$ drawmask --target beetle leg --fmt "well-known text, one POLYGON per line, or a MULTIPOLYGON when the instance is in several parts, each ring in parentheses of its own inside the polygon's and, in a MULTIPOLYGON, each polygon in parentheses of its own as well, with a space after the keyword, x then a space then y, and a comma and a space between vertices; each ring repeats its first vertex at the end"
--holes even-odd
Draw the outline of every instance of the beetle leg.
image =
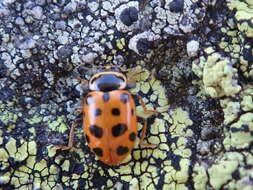
POLYGON ((130 73, 128 77, 128 82, 131 83, 136 83, 136 79, 137 81, 136 77, 146 71, 142 70, 135 70, 133 71, 127 71, 130 73))
MULTIPOLYGON (((116 68, 121 70, 122 69, 122 65, 98 65, 94 66, 92 68, 83 66, 78 66, 81 67, 79 68, 83 70, 87 70, 90 71, 88 70, 99 69, 103 69, 108 70, 116 68)), ((129 69, 124 69, 124 71, 127 70, 129 69)))
POLYGON ((77 107, 76 110, 77 114, 83 113, 83 106, 85 102, 85 96, 82 96, 81 101, 82 106, 77 107))
POLYGON ((81 107, 80 107, 76 108, 77 115, 78 114, 83 112, 83 108, 81 107))
POLYGON ((89 88, 89 81, 80 77, 74 78, 77 80, 80 82, 81 82, 81 87, 84 92, 86 92, 89 88))
MULTIPOLYGON (((146 135, 147 127, 147 118, 144 118, 144 123, 143 128, 141 134, 140 142, 139 143, 141 146, 153 148, 157 147, 157 145, 155 144, 147 144, 143 143, 143 141, 146 135)), ((143 110, 144 114, 148 114, 149 116, 147 117, 149 117, 155 114, 158 114, 159 112, 155 110, 149 110, 147 109, 145 104, 143 100, 139 95, 138 97, 140 102, 143 108, 143 110)))
POLYGON ((68 144, 67 146, 63 146, 59 145, 54 146, 54 147, 57 151, 58 149, 63 150, 68 150, 72 148, 74 143, 74 130, 76 126, 76 125, 77 124, 73 123, 70 130, 68 144))
POLYGON ((142 98, 140 97, 142 96, 138 96, 139 102, 140 102, 143 109, 144 114, 150 115, 149 116, 149 117, 155 114, 158 114, 161 113, 155 110, 149 110, 147 109, 145 104, 142 98))
POLYGON ((143 141, 146 135, 147 127, 147 121, 145 118, 144 123, 141 133, 141 136, 139 144, 144 147, 154 148, 158 146, 155 144, 149 144, 143 143, 143 141))
POLYGON ((134 71, 129 69, 129 70, 124 71, 124 72, 128 72, 130 73, 127 77, 127 89, 130 89, 135 87, 136 86, 137 76, 143 73, 144 72, 146 71, 142 70, 134 70, 134 71))

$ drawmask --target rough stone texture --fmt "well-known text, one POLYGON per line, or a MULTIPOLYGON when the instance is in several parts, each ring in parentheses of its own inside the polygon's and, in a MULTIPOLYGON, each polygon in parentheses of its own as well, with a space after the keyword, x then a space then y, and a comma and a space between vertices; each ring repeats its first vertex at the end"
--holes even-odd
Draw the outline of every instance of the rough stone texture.
MULTIPOLYGON (((138 0, 91 0, 87 1, 71 0, 52 1, 38 0, 1 0, 0 5, 0 126, 0 189, 151 189, 253 189, 253 156, 252 152, 253 138, 253 49, 253 0, 138 0), (82 93, 80 81, 75 79, 78 77, 89 79, 94 72, 102 71, 97 65, 111 65, 145 71, 136 76, 136 87, 130 92, 142 96, 148 108, 157 110, 161 113, 148 119, 148 130, 145 142, 159 145, 155 149, 138 147, 139 137, 134 149, 124 162, 118 166, 112 167, 106 166, 98 160, 88 147, 82 131, 81 122, 82 115, 78 112, 81 102, 82 93), (52 145, 66 145, 70 126, 74 122, 78 123, 75 133, 75 147, 68 151, 56 151, 52 145)), ((137 102, 137 113, 141 114, 142 108, 137 102)), ((140 138, 142 122, 138 126, 140 138)))

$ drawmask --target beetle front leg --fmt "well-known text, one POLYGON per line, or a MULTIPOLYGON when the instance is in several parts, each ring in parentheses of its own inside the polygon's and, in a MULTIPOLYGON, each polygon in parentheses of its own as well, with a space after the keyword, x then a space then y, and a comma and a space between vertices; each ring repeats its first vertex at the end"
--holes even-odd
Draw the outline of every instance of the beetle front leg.
MULTIPOLYGON (((147 147, 154 148, 158 146, 155 144, 149 144, 143 143, 143 141, 146 135, 147 127, 147 118, 144 118, 144 124, 141 132, 141 136, 139 144, 144 147, 147 147)), ((144 114, 147 114, 148 116, 149 117, 155 114, 158 114, 159 112, 155 110, 149 110, 147 109, 145 104, 143 100, 139 95, 138 97, 140 102, 143 109, 144 114)))
POLYGON ((139 74, 139 76, 144 72, 145 72, 144 70, 140 70, 140 71, 135 70, 133 71, 129 70, 127 71, 131 74, 128 74, 127 87, 125 88, 129 89, 133 88, 136 86, 136 82, 137 80, 136 78, 139 74))
POLYGON ((80 77, 76 77, 78 78, 74 78, 81 83, 81 88, 84 92, 85 94, 87 90, 88 92, 89 87, 89 83, 88 80, 84 79, 80 77))
POLYGON ((155 144, 151 144, 143 143, 144 139, 146 135, 147 127, 147 121, 145 118, 144 123, 141 133, 141 137, 140 140, 139 145, 143 147, 155 148, 158 146, 155 144))
POLYGON ((59 145, 54 146, 55 149, 57 150, 61 149, 59 150, 68 150, 72 148, 74 143, 74 132, 76 125, 76 123, 73 123, 70 130, 69 135, 68 145, 67 146, 63 146, 59 145))
POLYGON ((75 111, 76 115, 77 114, 83 113, 83 106, 85 102, 85 96, 82 96, 82 101, 81 99, 82 106, 77 107, 75 111))
POLYGON ((161 113, 155 110, 148 110, 142 98, 140 97, 142 96, 138 96, 139 102, 140 102, 143 109, 144 114, 150 115, 149 116, 149 117, 156 114, 157 114, 161 113))

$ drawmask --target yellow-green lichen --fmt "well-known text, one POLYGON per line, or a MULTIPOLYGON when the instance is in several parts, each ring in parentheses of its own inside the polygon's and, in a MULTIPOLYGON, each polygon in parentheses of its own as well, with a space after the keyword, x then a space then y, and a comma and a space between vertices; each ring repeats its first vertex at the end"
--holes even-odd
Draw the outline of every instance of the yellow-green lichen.
POLYGON ((171 147, 171 149, 175 155, 177 155, 183 158, 188 158, 192 155, 192 151, 188 148, 186 148, 187 144, 187 141, 185 137, 179 137, 179 138, 176 144, 172 144, 171 147))
MULTIPOLYGON (((239 27, 240 31, 245 32, 248 37, 252 38, 253 36, 253 28, 249 25, 252 25, 252 21, 251 20, 253 19, 249 20, 248 22, 245 21, 239 24, 238 25, 238 29, 239 27)), ((244 16, 245 16, 245 14, 241 15, 244 16)), ((252 13, 251 14, 252 16, 252 13)))
POLYGON ((241 98, 241 103, 239 100, 235 102, 236 101, 233 101, 229 98, 228 98, 221 100, 220 99, 220 104, 223 109, 224 117, 224 124, 229 124, 238 119, 239 115, 241 112, 241 110, 245 111, 249 111, 253 110, 252 96, 253 94, 252 86, 245 86, 245 89, 240 92, 239 95, 241 98))
POLYGON ((194 167, 193 171, 193 175, 194 187, 196 190, 201 190, 206 188, 208 182, 208 178, 207 173, 205 168, 197 163, 194 167))
POLYGON ((241 87, 237 84, 236 76, 237 78, 237 69, 235 69, 232 65, 230 60, 222 57, 217 53, 213 53, 212 55, 208 56, 208 58, 204 66, 203 73, 203 81, 204 87, 207 93, 208 94, 212 97, 233 96, 240 91, 241 87))
POLYGON ((239 120, 235 123, 231 125, 229 130, 227 133, 226 137, 223 142, 224 145, 226 149, 235 148, 239 149, 242 148, 248 148, 253 141, 253 135, 252 137, 253 127, 253 113, 246 113, 242 115, 241 115, 239 120))
POLYGON ((10 138, 8 142, 7 142, 5 146, 8 152, 8 153, 11 157, 15 157, 16 151, 17 153, 16 143, 16 139, 10 138))
POLYGON ((242 17, 241 18, 238 22, 238 20, 233 19, 233 17, 227 20, 227 26, 225 26, 221 29, 225 36, 221 38, 221 41, 218 46, 230 56, 232 61, 237 65, 239 65, 239 68, 241 72, 244 76, 248 78, 252 78, 253 76, 253 66, 251 63, 252 48, 252 44, 249 38, 245 38, 245 34, 248 35, 253 35, 251 31, 252 31, 252 19, 246 19, 246 13, 247 15, 252 17, 252 14, 247 11, 247 4, 244 2, 233 0, 231 3, 230 8, 236 10, 236 16, 242 17))
POLYGON ((10 122, 12 123, 16 123, 17 120, 21 113, 18 114, 7 111, 3 111, 5 112, 1 112, 0 116, 0 120, 6 125, 10 122))
POLYGON ((15 155, 15 160, 20 161, 21 161, 25 160, 28 156, 28 143, 26 142, 22 142, 22 145, 20 147, 19 146, 15 155))
POLYGON ((224 124, 228 124, 235 120, 236 118, 237 120, 240 110, 240 104, 239 102, 235 102, 231 101, 228 97, 227 99, 221 100, 220 99, 220 104, 223 109, 224 117, 224 124))
POLYGON ((116 46, 119 48, 117 49, 123 50, 126 44, 125 43, 125 39, 123 38, 116 40, 116 46))
POLYGON ((133 178, 130 182, 129 185, 129 187, 130 185, 129 190, 139 190, 139 184, 138 186, 139 182, 137 178, 133 178))
POLYGON ((9 182, 17 188, 21 186, 20 185, 19 178, 15 176, 16 177, 12 177, 11 180, 11 182, 9 182))
POLYGON ((215 52, 215 50, 211 47, 209 47, 204 50, 206 54, 210 55, 211 54, 215 52))
POLYGON ((57 120, 56 120, 52 122, 50 122, 52 121, 48 122, 48 127, 49 125, 50 130, 55 131, 57 130, 58 132, 63 133, 67 131, 68 127, 65 123, 66 122, 66 118, 62 116, 63 117, 58 117, 57 120))
POLYGON ((40 175, 43 176, 45 176, 49 174, 48 172, 48 168, 46 160, 42 159, 44 160, 40 160, 38 163, 37 161, 34 167, 34 169, 36 172, 37 170, 39 175, 36 177, 40 177, 40 175))
POLYGON ((188 172, 190 165, 190 160, 188 159, 181 159, 180 164, 180 166, 181 170, 176 172, 174 180, 176 180, 178 184, 186 183, 188 179, 189 175, 189 170, 188 172))
POLYGON ((30 155, 27 159, 27 165, 25 165, 29 168, 34 168, 35 162, 36 164, 36 156, 34 156, 30 155))
POLYGON ((0 148, 0 160, 4 162, 6 162, 8 160, 9 156, 8 152, 4 149, 2 148, 0 148))
MULTIPOLYGON (((237 179, 229 179, 228 181, 224 181, 223 187, 226 189, 242 189, 250 187, 252 188, 252 184, 249 179, 250 176, 253 176, 252 169, 252 167, 245 167, 245 165, 250 164, 246 161, 245 163, 245 157, 251 157, 250 159, 252 159, 252 157, 250 154, 251 153, 241 152, 226 152, 223 156, 221 163, 222 162, 227 162, 227 168, 228 166, 231 170, 229 173, 233 173, 232 174, 237 176, 237 179), (232 171, 234 169, 231 167, 236 167, 235 171, 234 172, 232 171)), ((229 171, 227 170, 229 169, 225 168, 226 171, 229 171)), ((227 180, 229 178, 225 179, 227 180)), ((228 177, 227 175, 225 176, 228 177)))
POLYGON ((11 174, 8 172, 9 173, 5 173, 5 175, 1 175, 0 178, 0 184, 4 184, 2 185, 7 184, 9 183, 11 174))
POLYGON ((32 142, 28 142, 28 151, 29 155, 36 155, 37 151, 37 145, 35 141, 30 141, 32 142))
POLYGON ((68 171, 70 166, 70 164, 69 160, 65 160, 62 165, 61 167, 64 171, 68 171))
POLYGON ((34 179, 33 183, 34 184, 32 184, 34 189, 39 189, 41 186, 41 182, 40 178, 34 178, 33 181, 34 179))
POLYGON ((180 170, 178 171, 173 168, 175 167, 167 166, 166 169, 165 179, 166 183, 170 183, 175 182, 179 184, 180 183, 184 183, 188 180, 189 174, 188 172, 190 164, 190 160, 186 159, 181 159, 179 164, 180 166, 180 170))
POLYGON ((187 126, 189 126, 193 124, 192 120, 189 118, 189 114, 181 108, 178 108, 175 110, 170 114, 172 119, 172 126, 170 126, 169 131, 170 132, 172 136, 183 136, 187 135, 187 126))
POLYGON ((122 190, 123 188, 123 184, 119 182, 117 182, 114 186, 115 189, 118 190, 122 190))
POLYGON ((244 161, 244 157, 243 154, 242 154, 238 152, 226 152, 223 156, 223 160, 237 161, 238 163, 242 163, 244 161))
POLYGON ((243 111, 248 111, 253 110, 253 105, 252 96, 248 95, 249 96, 244 96, 242 102, 241 101, 241 106, 243 111))
POLYGON ((218 163, 213 165, 212 167, 208 169, 209 179, 210 177, 210 182, 211 186, 215 189, 220 189, 221 186, 227 182, 232 179, 232 173, 237 169, 238 163, 237 161, 231 161, 223 160, 218 163))
POLYGON ((56 150, 53 145, 52 146, 48 146, 47 148, 48 156, 50 157, 54 157, 56 153, 56 150))
MULTIPOLYGON (((193 61, 192 66, 192 70, 199 78, 203 78, 203 69, 206 62, 206 58, 202 56, 199 58, 199 62, 198 60, 193 61)), ((194 83, 197 83, 197 81, 194 81, 194 83)))
POLYGON ((248 111, 252 111, 253 109, 253 86, 249 85, 245 87, 245 91, 244 89, 240 94, 241 99, 242 97, 241 105, 241 109, 246 112, 248 111))
POLYGON ((55 165, 51 165, 49 168, 49 171, 50 175, 56 175, 57 174, 59 170, 55 165))
POLYGON ((232 9, 236 10, 235 19, 236 17, 238 29, 246 35, 247 37, 252 38, 253 36, 253 29, 252 25, 253 21, 253 13, 252 2, 248 1, 244 2, 237 0, 227 0, 228 4, 230 9, 232 9))
POLYGON ((25 120, 27 123, 32 124, 40 123, 41 122, 43 118, 40 116, 33 116, 32 118, 26 119, 25 120))

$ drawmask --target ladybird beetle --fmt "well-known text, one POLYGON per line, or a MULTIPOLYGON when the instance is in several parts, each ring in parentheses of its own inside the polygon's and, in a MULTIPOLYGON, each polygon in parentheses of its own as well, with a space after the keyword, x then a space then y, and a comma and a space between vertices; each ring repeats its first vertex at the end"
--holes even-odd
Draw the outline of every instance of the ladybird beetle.
MULTIPOLYGON (((127 90, 131 85, 124 74, 120 72, 110 71, 106 71, 95 74, 88 82, 88 93, 83 100, 83 129, 86 140, 90 148, 103 163, 111 166, 120 164, 129 154, 133 148, 135 140, 137 136, 137 119, 135 102, 133 97, 127 90)), ((73 146, 73 134, 75 125, 72 125, 70 132, 68 146, 57 146, 57 149, 66 150, 73 146)), ((154 147, 153 144, 142 144, 147 128, 147 121, 145 120, 140 139, 140 144, 145 146, 154 147)), ((145 113, 152 115, 158 113, 156 110, 147 110, 142 99, 138 97, 145 113)), ((81 78, 82 82, 87 82, 87 81, 81 78)))

